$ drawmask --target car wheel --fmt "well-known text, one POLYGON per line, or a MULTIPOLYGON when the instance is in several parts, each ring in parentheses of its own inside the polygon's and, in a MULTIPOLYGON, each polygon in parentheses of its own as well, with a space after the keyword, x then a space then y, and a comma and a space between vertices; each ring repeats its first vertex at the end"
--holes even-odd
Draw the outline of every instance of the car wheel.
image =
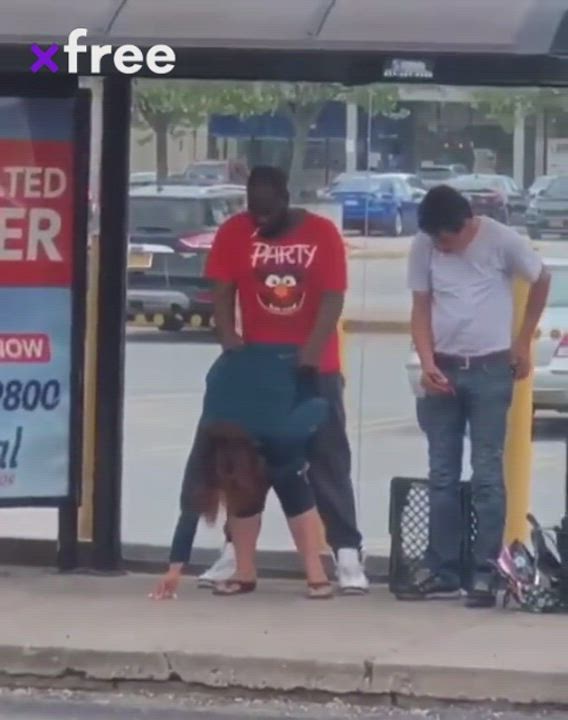
POLYGON ((391 226, 390 230, 390 234, 395 237, 401 237, 404 231, 404 225, 402 215, 400 211, 397 211, 391 226))
POLYGON ((542 236, 539 230, 533 227, 528 227, 528 232, 530 239, 535 240, 540 240, 542 236))
POLYGON ((162 324, 158 326, 160 331, 169 332, 178 332, 182 330, 184 326, 184 322, 181 318, 174 316, 166 316, 162 324))

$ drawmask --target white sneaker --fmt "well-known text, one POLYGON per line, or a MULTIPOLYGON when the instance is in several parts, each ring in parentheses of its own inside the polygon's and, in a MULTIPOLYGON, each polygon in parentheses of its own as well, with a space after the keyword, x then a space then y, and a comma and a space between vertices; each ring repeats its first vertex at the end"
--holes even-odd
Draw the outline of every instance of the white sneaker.
POLYGON ((220 555, 216 562, 204 573, 198 579, 198 587, 203 588, 211 588, 217 583, 226 581, 233 577, 236 571, 236 559, 233 543, 226 543, 222 550, 220 555))
POLYGON ((343 548, 338 550, 336 562, 336 572, 340 590, 344 595, 358 595, 367 593, 369 590, 369 581, 365 573, 361 554, 358 550, 351 548, 343 548))

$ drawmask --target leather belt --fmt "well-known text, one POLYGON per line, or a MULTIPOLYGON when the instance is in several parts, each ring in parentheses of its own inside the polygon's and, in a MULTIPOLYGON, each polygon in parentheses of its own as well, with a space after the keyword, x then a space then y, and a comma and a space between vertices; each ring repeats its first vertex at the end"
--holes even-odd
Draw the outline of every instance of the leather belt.
POLYGON ((435 362, 441 368, 467 370, 485 365, 488 363, 495 363, 505 361, 510 361, 511 357, 511 350, 504 350, 480 356, 475 356, 469 357, 461 356, 457 356, 440 353, 435 354, 435 362))

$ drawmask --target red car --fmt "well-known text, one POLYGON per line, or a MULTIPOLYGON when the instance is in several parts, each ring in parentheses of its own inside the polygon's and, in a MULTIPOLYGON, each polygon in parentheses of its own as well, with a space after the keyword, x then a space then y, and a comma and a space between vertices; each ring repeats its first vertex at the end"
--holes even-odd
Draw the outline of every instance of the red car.
POLYGON ((481 215, 490 217, 504 224, 509 224, 510 216, 508 208, 508 200, 506 195, 496 188, 494 182, 486 178, 489 176, 464 175, 447 182, 447 184, 456 189, 468 199, 473 211, 477 215, 481 215))

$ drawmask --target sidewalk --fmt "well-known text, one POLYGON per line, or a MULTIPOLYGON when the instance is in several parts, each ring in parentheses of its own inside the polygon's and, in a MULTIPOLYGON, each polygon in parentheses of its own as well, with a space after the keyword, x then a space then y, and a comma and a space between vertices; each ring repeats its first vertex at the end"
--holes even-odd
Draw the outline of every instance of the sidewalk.
POLYGON ((188 578, 177 601, 156 604, 146 597, 156 579, 140 575, 114 578, 67 576, 17 569, 3 573, 0 595, 0 680, 3 685, 66 687, 121 688, 130 683, 162 685, 166 688, 189 686, 258 690, 322 692, 336 695, 364 693, 376 700, 456 700, 568 705, 568 624, 565 617, 537 617, 506 611, 467 611, 457 603, 396 603, 384 589, 374 588, 368 598, 338 598, 329 602, 311 602, 303 599, 303 584, 289 581, 263 581, 255 595, 221 599, 195 587, 188 578))
POLYGON ((398 310, 386 308, 379 308, 368 310, 365 312, 353 309, 348 306, 344 314, 344 331, 350 333, 373 333, 396 334, 410 334, 410 311, 403 308, 398 310))

